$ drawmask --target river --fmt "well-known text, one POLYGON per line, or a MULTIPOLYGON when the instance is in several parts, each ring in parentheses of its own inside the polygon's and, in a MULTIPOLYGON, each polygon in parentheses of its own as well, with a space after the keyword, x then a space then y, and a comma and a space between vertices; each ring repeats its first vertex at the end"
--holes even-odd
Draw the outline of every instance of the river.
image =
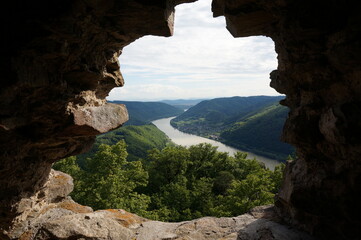
POLYGON ((174 117, 166 118, 156 120, 152 122, 155 126, 162 131, 176 144, 188 147, 189 146, 201 143, 209 143, 214 146, 218 146, 218 151, 227 152, 231 155, 238 151, 246 152, 248 154, 248 158, 255 158, 259 161, 264 163, 267 168, 273 170, 276 165, 281 163, 276 160, 257 155, 256 154, 240 150, 226 145, 220 142, 191 134, 185 133, 178 130, 171 126, 170 122, 174 117))

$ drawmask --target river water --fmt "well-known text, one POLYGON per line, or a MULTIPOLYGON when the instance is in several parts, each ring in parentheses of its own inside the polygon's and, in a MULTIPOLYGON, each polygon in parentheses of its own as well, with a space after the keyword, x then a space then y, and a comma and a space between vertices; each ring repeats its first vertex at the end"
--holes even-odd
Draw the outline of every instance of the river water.
POLYGON ((264 163, 267 168, 273 170, 276 165, 281 163, 276 160, 257 155, 253 153, 248 152, 228 146, 220 142, 213 140, 186 133, 180 131, 171 126, 170 122, 174 117, 169 118, 165 118, 156 120, 152 122, 155 126, 162 131, 176 144, 188 147, 189 146, 201 143, 209 143, 214 146, 218 146, 218 151, 227 152, 231 155, 238 151, 246 152, 248 154, 248 158, 255 158, 259 161, 264 163))

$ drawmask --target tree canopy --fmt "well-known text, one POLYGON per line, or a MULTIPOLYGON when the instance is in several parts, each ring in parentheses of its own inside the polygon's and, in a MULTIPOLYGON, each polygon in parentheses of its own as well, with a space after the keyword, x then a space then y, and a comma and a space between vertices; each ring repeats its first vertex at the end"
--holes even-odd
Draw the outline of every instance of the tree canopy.
POLYGON ((188 148, 179 146, 168 146, 161 150, 157 149, 150 150, 143 161, 127 161, 127 153, 124 141, 120 141, 112 146, 101 144, 94 156, 86 159, 86 168, 82 169, 78 165, 75 156, 65 159, 55 164, 54 168, 68 173, 73 176, 75 183, 75 189, 72 195, 75 200, 82 204, 91 206, 95 209, 114 208, 121 208, 151 219, 167 221, 177 221, 188 220, 204 216, 235 216, 247 212, 250 208, 260 205, 269 204, 273 202, 274 195, 278 190, 282 178, 283 164, 278 167, 272 172, 254 159, 247 159, 247 154, 238 152, 235 156, 230 156, 226 153, 218 152, 216 147, 206 144, 195 145, 188 148))

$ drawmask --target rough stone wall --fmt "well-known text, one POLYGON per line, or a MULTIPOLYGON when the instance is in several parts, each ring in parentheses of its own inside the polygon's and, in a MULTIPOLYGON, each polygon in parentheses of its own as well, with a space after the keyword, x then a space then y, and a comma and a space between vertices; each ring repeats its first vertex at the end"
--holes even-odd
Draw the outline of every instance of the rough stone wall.
POLYGON ((32 1, 12 0, 2 4, 0 17, 1 31, 1 46, 0 131, 0 232, 6 231, 12 221, 22 218, 24 213, 20 204, 21 200, 33 197, 44 185, 48 177, 53 162, 67 156, 78 154, 88 149, 92 144, 96 135, 118 127, 128 119, 126 107, 106 103, 105 98, 111 89, 123 85, 123 79, 119 69, 118 57, 122 48, 143 35, 152 35, 171 36, 173 29, 174 5, 192 0, 162 0, 157 1, 141 0, 42 0, 32 1))
POLYGON ((256 35, 265 35, 274 39, 279 64, 278 69, 271 73, 271 86, 281 93, 286 94, 286 98, 282 103, 290 108, 290 114, 284 128, 283 140, 297 147, 297 159, 287 164, 285 180, 276 200, 276 206, 279 213, 288 222, 315 235, 325 239, 360 239, 361 229, 359 196, 361 196, 361 166, 360 161, 361 147, 361 32, 360 3, 349 1, 327 0, 329 1, 291 0, 266 1, 262 0, 213 0, 213 10, 215 15, 225 15, 229 31, 236 37, 256 35))
MULTIPOLYGON (((95 135, 120 126, 127 118, 125 107, 107 104, 104 99, 111 88, 124 85, 117 58, 122 48, 143 35, 171 36, 173 27, 174 5, 194 0, 76 0, 31 1, 12 0, 2 4, 0 18, 1 34, 0 142, 0 238, 8 238, 7 230, 29 216, 28 208, 37 209, 42 207, 42 201, 28 201, 27 199, 42 199, 52 162, 64 157, 85 151, 92 144, 95 135)), ((297 147, 298 160, 288 164, 284 184, 277 198, 276 208, 285 221, 322 238, 335 239, 358 239, 361 230, 359 217, 361 212, 357 197, 361 190, 360 166, 361 138, 361 84, 360 7, 358 1, 338 0, 319 1, 303 0, 213 0, 214 16, 225 15, 227 22, 227 28, 236 37, 259 35, 271 36, 275 43, 279 61, 278 69, 271 73, 271 86, 288 97, 282 102, 291 109, 285 128, 284 139, 297 147)))

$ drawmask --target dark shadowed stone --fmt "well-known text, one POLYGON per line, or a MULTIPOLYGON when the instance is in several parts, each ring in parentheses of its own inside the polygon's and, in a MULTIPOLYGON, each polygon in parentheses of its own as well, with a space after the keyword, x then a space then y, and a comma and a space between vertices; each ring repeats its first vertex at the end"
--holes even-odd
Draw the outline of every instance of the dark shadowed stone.
POLYGON ((0 224, 1 238, 5 238, 8 230, 14 224, 14 220, 23 215, 18 207, 21 200, 34 198, 47 182, 52 163, 62 158, 87 151, 94 141, 96 135, 119 127, 128 119, 125 106, 107 104, 105 99, 112 88, 124 85, 124 80, 120 72, 118 59, 123 47, 145 35, 171 36, 173 31, 175 5, 193 0, 180 0, 141 1, 135 0, 120 1, 104 0, 89 1, 75 0, 30 2, 20 1, 11 1, 3 4, 0 19, 2 40, 0 58, 2 76, 0 94, 0 224))
MULTIPOLYGON (((35 199, 40 199, 39 203, 46 201, 44 197, 52 163, 62 158, 80 153, 89 149, 94 141, 95 135, 117 127, 127 119, 123 107, 107 105, 105 99, 111 89, 124 84, 117 60, 123 47, 145 35, 171 36, 173 31, 175 5, 194 0, 118 0, 92 0, 16 1, 4 2, 0 16, 1 34, 0 142, 0 238, 5 239, 11 237, 10 230, 26 219, 29 213, 38 211, 39 204, 35 204, 32 210, 27 209, 35 199)), ((283 139, 297 148, 297 158, 287 163, 284 182, 276 200, 275 209, 284 222, 324 239, 359 239, 361 235, 360 221, 361 169, 360 159, 361 151, 361 43, 361 7, 358 1, 329 0, 325 1, 303 0, 214 0, 212 4, 214 16, 225 16, 228 28, 234 37, 264 35, 273 38, 278 56, 278 69, 271 74, 271 86, 287 97, 282 103, 291 109, 284 128, 283 139)), ((55 238, 52 231, 63 223, 57 222, 37 235, 38 239, 55 238)), ((278 232, 262 227, 261 233, 268 238, 275 238, 278 232)), ((218 237, 206 228, 192 232, 201 239, 203 233, 218 237)), ((23 239, 31 239, 32 232, 24 232, 23 239)), ((217 220, 207 220, 211 226, 217 227, 217 220)), ((251 225, 243 234, 253 234, 251 225)), ((176 238, 171 232, 167 239, 176 238)), ((268 222, 260 220, 262 226, 268 222)), ((237 233, 232 232, 230 239, 237 233)))
POLYGON ((361 24, 360 4, 336 0, 326 1, 290 1, 286 0, 270 1, 246 0, 231 1, 225 0, 213 0, 214 15, 226 17, 227 27, 235 37, 258 35, 270 36, 275 41, 275 49, 278 55, 278 69, 271 73, 271 86, 281 93, 285 94, 286 98, 282 103, 291 109, 284 128, 283 139, 297 148, 297 158, 287 164, 284 182, 276 201, 276 210, 284 220, 323 239, 358 239, 361 234, 360 221, 361 210, 358 206, 357 196, 361 194, 360 176, 361 172, 360 156, 361 152, 360 135, 360 102, 361 98, 360 79, 361 46, 360 41, 361 24))

